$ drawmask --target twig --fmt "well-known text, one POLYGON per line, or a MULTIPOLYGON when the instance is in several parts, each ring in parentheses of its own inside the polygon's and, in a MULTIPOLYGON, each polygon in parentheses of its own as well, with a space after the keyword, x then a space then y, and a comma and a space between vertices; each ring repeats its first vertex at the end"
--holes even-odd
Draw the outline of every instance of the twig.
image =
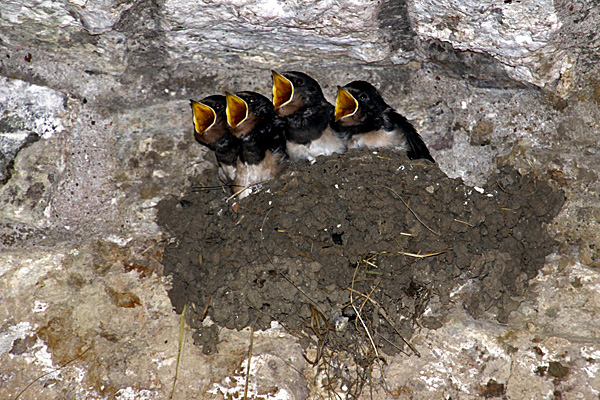
POLYGON ((380 268, 375 264, 368 260, 362 260, 364 263, 378 269, 380 268))
POLYGON ((193 185, 195 186, 191 186, 192 193, 193 192, 205 191, 222 189, 224 188, 224 185, 206 186, 193 185))
POLYGON ((311 322, 310 320, 311 329, 317 337, 317 350, 314 361, 309 360, 307 356, 304 353, 303 356, 307 362, 314 366, 318 365, 319 362, 323 354, 324 350, 327 341, 328 333, 333 329, 329 322, 319 309, 317 309, 314 304, 309 304, 311 312, 311 322), (321 319, 325 324, 325 326, 321 326, 321 319))
MULTIPOLYGON (((366 273, 364 274, 379 275, 377 276, 385 275, 382 272, 370 270, 368 270, 364 272, 366 273)), ((366 278, 365 280, 367 280, 366 278)))
POLYGON ((185 328, 185 316, 188 304, 187 301, 183 309, 180 319, 179 338, 178 353, 177 357, 175 375, 172 390, 169 399, 172 399, 175 391, 175 388, 178 376, 178 370, 181 358, 183 348, 185 328))
POLYGON ((264 226, 267 218, 269 214, 273 209, 273 207, 271 207, 266 213, 261 226, 260 231, 261 235, 261 239, 263 240, 265 239, 263 233, 264 226))
MULTIPOLYGON (((320 309, 312 298, 307 294, 298 286, 294 283, 286 276, 284 274, 277 270, 277 273, 295 288, 303 295, 308 299, 312 306, 313 305, 321 314, 325 315, 324 314, 320 309)), ((274 266, 274 265, 270 259, 271 258, 267 255, 271 264, 274 266)))
POLYGON ((226 202, 230 202, 229 201, 237 196, 247 189, 257 185, 260 185, 267 182, 268 181, 259 181, 261 182, 257 182, 251 183, 243 187, 226 199, 226 202))
POLYGON ((454 220, 454 221, 464 224, 472 228, 474 227, 474 225, 464 221, 456 219, 455 217, 454 220))
POLYGON ((369 370, 368 368, 369 379, 368 379, 370 391, 370 399, 373 400, 373 391, 372 376, 372 372, 373 364, 371 363, 369 363, 369 370))
POLYGON ((376 357, 379 358, 379 354, 377 348, 371 335, 362 317, 354 305, 354 301, 352 293, 354 292, 353 286, 356 279, 356 274, 360 263, 357 263, 353 276, 352 283, 351 282, 352 288, 350 298, 351 305, 353 309, 360 321, 363 326, 368 337, 373 347, 376 357))
POLYGON ((412 257, 417 258, 425 258, 434 256, 445 253, 447 251, 442 251, 434 253, 426 254, 423 255, 419 254, 410 253, 398 251, 397 253, 403 255, 412 257))
POLYGON ((246 374, 246 379, 243 399, 246 400, 247 398, 249 382, 249 377, 251 360, 252 356, 253 344, 254 324, 252 324, 251 327, 250 346, 249 344, 248 358, 246 374))
POLYGON ((423 226, 431 232, 440 237, 440 233, 437 232, 430 228, 422 221, 418 215, 408 204, 397 192, 390 188, 386 186, 381 185, 377 185, 379 186, 387 189, 396 195, 403 203, 407 208, 423 226))
POLYGON ((155 247, 156 243, 156 242, 154 243, 141 252, 140 255, 143 255, 148 251, 155 247))
POLYGON ((385 311, 377 301, 360 292, 357 291, 352 288, 347 288, 351 293, 351 302, 352 300, 352 293, 355 293, 361 296, 366 298, 370 301, 376 306, 379 307, 379 311, 384 318, 396 332, 400 337, 405 344, 419 357, 421 357, 420 353, 404 338, 392 322, 390 318, 385 311))
POLYGON ((389 340, 385 338, 386 337, 382 335, 381 338, 382 339, 393 347, 397 349, 398 351, 408 355, 405 350, 401 348, 397 345, 389 340))
POLYGON ((505 189, 500 183, 497 179, 496 182, 496 183, 501 190, 506 193, 510 195, 514 195, 515 193, 510 192, 505 189))
POLYGON ((500 209, 506 211, 516 212, 515 210, 504 206, 496 206, 500 209))
POLYGON ((62 366, 53 370, 43 374, 31 382, 22 390, 18 393, 14 400, 18 400, 24 392, 28 390, 34 383, 40 380, 46 376, 63 369, 73 362, 82 357, 92 348, 91 344, 89 347, 80 354, 68 361, 62 366))
POLYGON ((206 317, 210 303, 212 295, 212 293, 208 295, 207 301, 200 319, 200 322, 202 322, 206 317))
POLYGON ((368 300, 371 300, 371 296, 373 293, 375 289, 376 289, 380 282, 378 282, 376 286, 371 287, 371 290, 368 295, 365 296, 365 300, 363 302, 360 307, 360 311, 361 313, 363 309, 368 300))
POLYGON ((311 328, 320 340, 321 338, 323 330, 327 334, 332 328, 329 322, 320 310, 317 309, 313 304, 309 304, 311 311, 311 328), (325 324, 324 328, 321 325, 321 319, 325 324), (316 328, 315 325, 315 320, 316 322, 316 328))

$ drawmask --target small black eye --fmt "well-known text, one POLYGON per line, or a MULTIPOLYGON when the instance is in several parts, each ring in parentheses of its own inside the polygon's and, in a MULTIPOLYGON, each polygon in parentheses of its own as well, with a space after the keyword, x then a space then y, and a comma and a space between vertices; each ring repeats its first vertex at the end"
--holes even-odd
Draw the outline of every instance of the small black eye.
POLYGON ((215 109, 220 110, 222 107, 223 106, 219 103, 216 103, 215 105, 215 109))
POLYGON ((303 85, 304 82, 303 79, 297 79, 296 81, 296 85, 301 86, 299 85, 303 85))
POLYGON ((368 96, 366 94, 362 93, 359 95, 359 99, 362 100, 368 100, 368 96))
POLYGON ((253 97, 249 97, 248 100, 249 103, 253 103, 255 100, 255 98, 253 97))

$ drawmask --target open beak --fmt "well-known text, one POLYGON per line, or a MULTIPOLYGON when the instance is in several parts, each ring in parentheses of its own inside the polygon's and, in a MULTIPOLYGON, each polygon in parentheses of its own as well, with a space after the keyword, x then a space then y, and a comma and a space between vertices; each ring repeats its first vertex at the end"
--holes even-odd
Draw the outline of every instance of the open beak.
POLYGON ((348 91, 343 88, 338 86, 335 108, 335 120, 337 121, 343 118, 354 115, 358 109, 358 102, 348 91))
POLYGON ((190 103, 192 108, 193 114, 193 121, 196 132, 201 135, 203 134, 213 126, 216 120, 216 114, 214 110, 210 107, 204 104, 191 100, 190 103))
POLYGON ((272 69, 273 87, 273 99, 274 109, 276 110, 290 102, 292 100, 294 93, 294 87, 291 81, 282 75, 272 69))
POLYGON ((235 128, 240 124, 247 118, 248 114, 248 106, 246 102, 241 98, 231 93, 226 92, 226 101, 227 103, 226 112, 228 124, 233 128, 235 128))

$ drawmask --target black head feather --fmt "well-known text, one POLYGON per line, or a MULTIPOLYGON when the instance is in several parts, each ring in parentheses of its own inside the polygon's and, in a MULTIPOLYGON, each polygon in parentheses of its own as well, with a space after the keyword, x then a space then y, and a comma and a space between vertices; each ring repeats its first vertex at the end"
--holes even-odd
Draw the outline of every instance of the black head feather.
POLYGON ((352 95, 358 104, 358 108, 354 114, 339 120, 332 124, 335 130, 342 132, 348 135, 360 134, 381 129, 383 125, 382 113, 386 110, 390 108, 385 102, 375 87, 366 81, 353 81, 342 88, 352 95))
POLYGON ((289 126, 288 136, 287 139, 299 144, 306 144, 313 140, 318 139, 329 124, 332 118, 334 111, 334 107, 325 98, 322 89, 317 81, 305 73, 296 71, 286 71, 282 75, 290 81, 294 88, 293 98, 285 105, 277 109, 278 115, 285 119, 289 126))
POLYGON ((233 129, 233 134, 242 139, 242 150, 241 155, 242 161, 253 163, 258 162, 263 158, 266 151, 279 152, 285 153, 285 139, 287 131, 287 124, 277 116, 269 99, 258 93, 249 91, 235 92, 234 94, 246 102, 248 109, 248 115, 246 119, 233 129))
POLYGON ((221 117, 225 118, 226 100, 225 95, 212 95, 204 98, 200 101, 202 103, 213 108, 213 109, 217 115, 217 117, 221 117))
POLYGON ((316 104, 321 102, 326 101, 321 88, 317 81, 305 73, 296 71, 287 71, 281 74, 291 81, 294 86, 295 93, 301 95, 306 105, 316 104))
MULTIPOLYGON (((227 123, 226 112, 226 98, 222 95, 210 95, 197 102, 209 107, 214 111, 216 119, 210 128, 203 132, 199 132, 194 128, 194 136, 197 142, 207 147, 215 152, 218 160, 227 164, 231 164, 235 162, 241 142, 235 137, 231 133, 227 123)), ((191 100, 192 110, 195 101, 191 100)))

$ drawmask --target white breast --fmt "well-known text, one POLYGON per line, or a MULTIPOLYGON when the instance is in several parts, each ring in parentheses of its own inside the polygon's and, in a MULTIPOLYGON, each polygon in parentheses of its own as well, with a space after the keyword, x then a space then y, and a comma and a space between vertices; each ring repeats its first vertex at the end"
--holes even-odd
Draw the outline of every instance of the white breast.
POLYGON ((313 161, 318 156, 323 155, 328 156, 334 153, 344 153, 347 149, 345 142, 335 134, 335 132, 328 127, 323 133, 320 138, 312 141, 306 145, 288 142, 286 148, 289 156, 292 161, 297 161, 303 159, 307 159, 313 161))
POLYGON ((350 149, 367 147, 368 148, 397 147, 395 148, 406 149, 406 140, 402 131, 397 130, 388 131, 383 130, 374 131, 362 134, 353 135, 348 142, 348 148, 350 149))
POLYGON ((235 179, 236 175, 236 166, 232 165, 228 165, 220 164, 218 169, 219 177, 223 182, 230 183, 235 179))
POLYGON ((266 152, 265 157, 261 163, 255 165, 251 164, 245 163, 238 159, 236 174, 231 187, 232 192, 236 193, 246 187, 250 186, 242 191, 238 196, 240 199, 246 197, 259 187, 259 185, 253 186, 251 185, 253 184, 267 181, 276 177, 281 173, 285 166, 281 153, 274 154, 269 151, 266 152))

